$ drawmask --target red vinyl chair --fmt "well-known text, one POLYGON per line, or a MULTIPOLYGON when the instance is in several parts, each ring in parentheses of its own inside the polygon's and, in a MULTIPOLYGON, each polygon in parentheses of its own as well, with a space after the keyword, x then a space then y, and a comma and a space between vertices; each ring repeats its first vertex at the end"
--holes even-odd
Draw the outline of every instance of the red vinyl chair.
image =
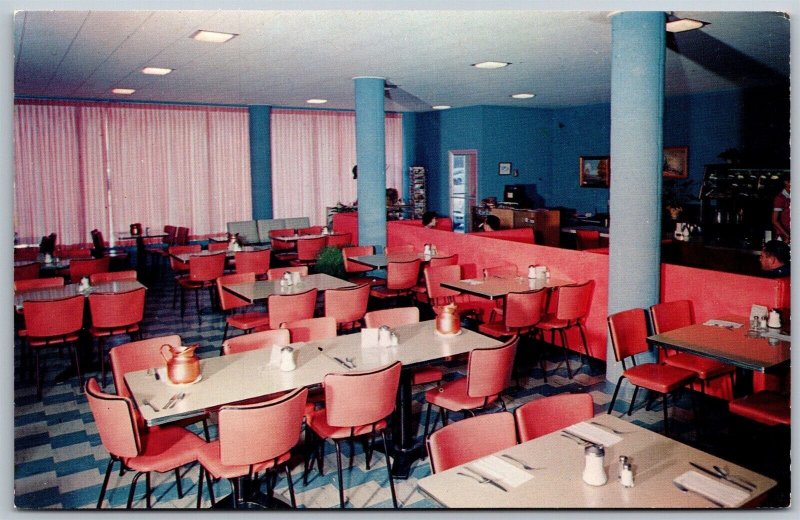
POLYGON ((228 242, 213 242, 209 241, 207 248, 208 251, 216 252, 223 251, 228 251, 228 242))
POLYGON ((325 248, 327 237, 322 236, 322 237, 298 240, 297 247, 297 258, 290 261, 290 264, 296 266, 310 266, 315 265, 320 252, 325 248))
POLYGON ((332 234, 326 237, 326 247, 334 247, 342 249, 342 248, 350 246, 352 243, 352 233, 335 233, 337 234, 332 234))
POLYGON ((21 280, 30 279, 34 279, 39 278, 41 266, 38 262, 30 262, 30 263, 18 266, 14 266, 14 281, 21 280))
POLYGON ((394 254, 406 254, 415 252, 415 247, 411 244, 398 244, 400 245, 388 246, 384 247, 384 252, 387 257, 394 254))
POLYGON ((308 266, 291 266, 287 267, 280 267, 272 268, 267 271, 267 280, 280 280, 285 272, 299 272, 303 277, 308 275, 308 266))
POLYGON ((447 255, 446 253, 440 251, 438 257, 432 257, 428 263, 429 267, 438 267, 454 265, 458 265, 458 254, 447 255))
POLYGON ((336 337, 337 333, 336 320, 332 317, 319 317, 317 318, 310 318, 281 323, 281 328, 289 330, 292 343, 312 341, 336 337))
POLYGON ((318 235, 322 234, 323 226, 311 226, 303 228, 298 228, 297 233, 301 236, 314 235, 318 235))
POLYGON ((588 364, 591 359, 585 333, 585 322, 590 311, 594 290, 596 283, 593 279, 581 284, 568 285, 557 288, 553 296, 557 301, 555 312, 546 316, 535 327, 543 332, 550 331, 550 343, 555 345, 555 333, 559 332, 569 379, 572 379, 572 372, 569 362, 568 353, 567 330, 574 328, 578 328, 588 364))
MULTIPOLYGON (((117 395, 133 400, 124 378, 126 373, 156 368, 164 367, 165 362, 160 349, 164 344, 175 346, 183 344, 179 335, 171 335, 145 339, 116 346, 109 350, 109 356, 111 365, 112 377, 117 395)), ((202 421, 206 441, 210 440, 207 420, 209 415, 206 413, 199 416, 186 418, 172 423, 172 425, 184 427, 202 421)), ((142 431, 148 429, 138 410, 134 406, 134 414, 139 430, 142 431)))
POLYGON ((318 290, 315 287, 309 290, 301 293, 288 295, 274 294, 269 297, 267 302, 269 318, 269 327, 272 329, 280 328, 281 324, 314 317, 318 290))
POLYGON ((594 417, 594 406, 592 396, 587 393, 565 393, 530 401, 518 407, 514 413, 516 420, 518 438, 520 442, 525 442, 565 428, 574 424, 588 420, 594 417))
POLYGON ((548 293, 546 288, 521 292, 509 292, 504 299, 504 308, 502 319, 485 323, 479 325, 479 332, 496 338, 512 336, 516 334, 525 335, 535 330, 545 313, 548 293))
POLYGON ((513 446, 517 444, 514 415, 509 412, 501 412, 467 418, 461 421, 448 425, 433 433, 426 440, 427 451, 430 457, 431 470, 433 474, 476 460, 513 446))
POLYGON ((92 326, 89 330, 90 336, 98 342, 98 354, 101 363, 102 385, 105 386, 106 380, 106 355, 104 342, 105 338, 122 334, 128 334, 131 339, 141 339, 140 324, 143 318, 145 301, 145 288, 142 287, 131 291, 115 293, 91 293, 88 298, 92 326))
POLYGON ((14 261, 31 262, 36 261, 40 252, 40 248, 38 246, 34 246, 30 247, 26 246, 27 247, 14 247, 14 261))
POLYGON ((599 248, 600 246, 600 232, 596 230, 578 229, 576 232, 576 240, 577 250, 583 250, 599 248))
POLYGON ((249 302, 238 297, 223 288, 224 284, 255 283, 255 274, 252 272, 246 272, 219 276, 216 281, 217 292, 219 296, 219 301, 222 311, 226 313, 225 324, 222 341, 224 343, 227 337, 229 326, 248 333, 259 327, 265 327, 269 326, 269 317, 267 313, 255 311, 234 313, 230 311, 252 306, 249 302))
POLYGON ((729 412, 737 415, 768 426, 774 426, 781 425, 790 426, 791 420, 790 400, 788 396, 772 391, 762 391, 728 402, 729 412))
POLYGON ((275 240, 275 237, 290 237, 295 235, 295 230, 291 229, 274 229, 269 231, 269 233, 271 248, 276 259, 280 261, 287 262, 297 258, 296 249, 296 244, 293 242, 287 242, 280 240, 275 240))
POLYGON ((184 246, 189 244, 189 235, 190 231, 188 227, 177 227, 175 239, 175 246, 184 246))
POLYGON ((357 284, 368 284, 372 286, 385 284, 385 279, 366 276, 362 274, 374 270, 370 267, 350 260, 350 258, 357 256, 366 256, 375 254, 374 246, 353 246, 351 247, 343 247, 342 252, 345 272, 347 273, 347 279, 351 282, 357 284))
POLYGON ((83 386, 83 379, 80 367, 77 346, 83 326, 85 296, 77 295, 72 297, 53 300, 32 300, 24 302, 23 309, 23 314, 26 330, 20 332, 20 336, 26 336, 28 349, 34 353, 36 366, 37 398, 41 400, 43 372, 41 367, 40 350, 49 347, 70 344, 73 352, 76 370, 81 386, 83 386))
MULTIPOLYGON (((692 371, 696 374, 701 393, 705 393, 705 382, 718 377, 728 375, 733 389, 735 367, 724 363, 707 358, 690 354, 659 349, 661 355, 661 361, 668 365, 692 371)), ((695 321, 692 302, 688 299, 675 301, 659 303, 650 307, 650 314, 655 335, 678 328, 694 324, 695 321)))
POLYGON ((242 503, 241 482, 242 477, 254 478, 257 473, 268 470, 277 470, 283 465, 286 474, 292 507, 297 507, 289 464, 292 448, 299 442, 308 390, 302 387, 271 401, 241 405, 223 406, 219 412, 219 439, 198 448, 197 457, 201 465, 198 486, 197 509, 202 506, 202 476, 206 476, 212 508, 215 504, 211 478, 227 478, 232 484, 234 496, 233 508, 242 503))
POLYGON ((102 258, 80 259, 72 259, 70 262, 69 271, 69 275, 71 283, 79 283, 83 277, 88 277, 92 274, 104 272, 108 272, 110 264, 110 257, 100 257, 102 258))
MULTIPOLYGON (((391 365, 367 372, 352 372, 326 375, 323 382, 326 406, 322 409, 315 410, 306 416, 307 432, 307 441, 310 445, 317 441, 320 455, 316 458, 321 475, 323 471, 323 441, 330 438, 334 441, 337 457, 340 508, 345 508, 345 500, 340 441, 356 437, 380 433, 383 441, 386 464, 393 504, 397 509, 397 501, 393 481, 385 432, 388 425, 388 418, 394 412, 401 370, 401 362, 396 362, 391 365)), ((304 474, 304 481, 313 464, 313 457, 304 474)), ((307 453, 313 453, 313 449, 309 449, 307 453)))
POLYGON ((242 251, 234 253, 234 257, 236 273, 245 273, 250 272, 254 273, 257 279, 265 279, 270 266, 271 258, 271 249, 264 249, 255 251, 242 251))
POLYGON ((432 405, 439 407, 439 413, 433 425, 434 430, 440 416, 444 427, 448 424, 448 412, 460 411, 474 416, 476 410, 485 409, 499 401, 502 410, 506 409, 505 404, 500 395, 508 386, 512 372, 519 336, 514 336, 505 343, 496 347, 472 350, 469 355, 467 376, 444 384, 440 387, 427 391, 424 397, 428 403, 424 435, 427 439, 432 405))
POLYGON ((137 272, 134 270, 126 270, 124 271, 119 271, 100 273, 95 273, 89 276, 90 282, 93 285, 110 282, 119 281, 137 281, 137 272))
POLYGON ((201 324, 201 313, 199 297, 199 292, 203 289, 209 289, 210 300, 213 304, 215 300, 214 296, 215 280, 224 274, 226 255, 223 251, 209 255, 191 255, 189 263, 189 274, 178 278, 178 282, 181 292, 181 317, 184 318, 185 304, 185 291, 195 291, 195 296, 198 321, 201 324))
POLYGON ((175 275, 175 283, 173 295, 173 302, 172 306, 174 310, 179 288, 178 278, 189 273, 189 263, 180 261, 172 255, 192 254, 201 252, 201 247, 198 243, 192 245, 180 245, 170 246, 168 249, 168 255, 170 266, 175 275))
POLYGON ((387 271, 386 285, 371 288, 370 296, 383 300, 388 299, 395 299, 412 294, 412 289, 417 283, 420 270, 420 260, 416 259, 408 262, 388 262, 387 271))
MULTIPOLYGON (((500 277, 504 278, 509 277, 514 277, 518 276, 518 269, 516 265, 508 263, 506 263, 484 268, 482 272, 484 278, 496 277, 500 277)), ((489 321, 495 319, 498 315, 502 316, 503 308, 503 303, 502 299, 496 299, 494 305, 494 306, 489 315, 489 321)))
POLYGON ((360 324, 366 314, 370 291, 370 284, 362 284, 355 287, 351 287, 336 289, 329 289, 325 291, 324 300, 324 314, 335 319, 338 329, 351 329, 360 324))
POLYGON ((614 314, 608 317, 609 330, 616 360, 622 363, 623 371, 617 382, 607 413, 612 413, 618 393, 624 379, 627 379, 636 387, 627 412, 630 416, 640 387, 662 394, 663 398, 664 428, 666 434, 669 430, 668 425, 668 406, 667 395, 677 390, 692 382, 696 377, 694 372, 676 367, 654 363, 637 364, 635 356, 648 351, 648 345, 646 340, 648 336, 646 314, 644 309, 635 308, 614 314), (625 362, 630 358, 632 366, 628 367, 625 362))
POLYGON ((222 343, 222 355, 236 354, 263 348, 270 348, 274 346, 285 346, 291 343, 290 332, 286 329, 273 329, 242 335, 228 339, 222 343))
POLYGON ((146 485, 146 505, 149 510, 151 505, 150 472, 164 473, 176 471, 178 496, 183 497, 179 468, 197 461, 197 452, 206 444, 201 438, 183 428, 175 426, 165 426, 145 432, 140 432, 136 426, 133 404, 129 398, 105 393, 101 391, 96 379, 90 379, 86 385, 86 396, 102 443, 111 456, 106 470, 97 505, 98 510, 102 506, 114 462, 120 462, 122 468, 136 471, 131 484, 126 508, 131 509, 138 479, 144 474, 146 485))
POLYGON ((47 278, 42 278, 18 280, 14 280, 14 288, 15 292, 19 292, 23 291, 56 287, 63 287, 65 283, 63 277, 51 277, 47 278))

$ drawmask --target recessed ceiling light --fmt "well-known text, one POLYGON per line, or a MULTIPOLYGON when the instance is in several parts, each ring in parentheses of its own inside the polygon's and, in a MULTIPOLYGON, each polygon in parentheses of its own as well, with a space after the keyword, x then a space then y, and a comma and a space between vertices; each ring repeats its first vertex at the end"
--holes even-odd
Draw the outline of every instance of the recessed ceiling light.
POLYGON ((496 69, 506 67, 512 63, 506 62, 491 61, 487 61, 483 62, 472 64, 473 67, 484 69, 496 69))
POLYGON ((198 30, 190 36, 192 38, 198 41, 213 43, 224 43, 228 41, 237 36, 237 34, 220 32, 202 30, 198 30))
POLYGON ((687 18, 688 19, 675 19, 666 23, 666 31, 675 33, 698 29, 708 24, 708 22, 701 21, 687 18))
POLYGON ((528 99, 532 98, 536 95, 532 93, 516 93, 518 94, 513 94, 509 97, 516 99, 528 99))
POLYGON ((171 73, 174 69, 169 68, 151 67, 146 67, 142 69, 142 73, 152 75, 165 75, 171 73))
POLYGON ((114 88, 113 90, 112 88, 112 93, 122 95, 129 95, 134 93, 136 89, 124 88, 114 88))
POLYGON ((452 107, 449 105, 436 105, 431 107, 435 110, 444 110, 449 109, 452 107))
POLYGON ((306 103, 313 104, 322 104, 327 103, 328 100, 324 99, 319 99, 314 98, 306 100, 306 103))

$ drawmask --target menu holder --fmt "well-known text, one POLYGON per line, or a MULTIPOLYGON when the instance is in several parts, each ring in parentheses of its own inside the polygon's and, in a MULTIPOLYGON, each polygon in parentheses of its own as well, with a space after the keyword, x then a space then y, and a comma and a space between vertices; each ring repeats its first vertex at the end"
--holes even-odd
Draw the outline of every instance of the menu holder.
POLYGON ((481 474, 509 487, 514 488, 518 487, 534 477, 532 474, 494 455, 491 455, 472 462, 468 465, 481 474))
POLYGON ((750 494, 743 490, 724 483, 721 481, 693 471, 687 471, 687 472, 675 478, 674 481, 689 490, 705 497, 712 501, 729 508, 735 507, 740 505, 749 498, 750 494))

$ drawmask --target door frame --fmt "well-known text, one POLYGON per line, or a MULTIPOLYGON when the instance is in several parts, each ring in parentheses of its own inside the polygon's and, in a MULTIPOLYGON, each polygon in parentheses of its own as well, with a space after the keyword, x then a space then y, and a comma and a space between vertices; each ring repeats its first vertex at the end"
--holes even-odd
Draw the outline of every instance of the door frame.
POLYGON ((478 172, 477 149, 454 149, 448 151, 448 206, 451 219, 452 219, 453 209, 452 205, 453 193, 452 177, 453 161, 455 155, 463 155, 467 156, 467 183, 465 197, 464 219, 465 225, 464 233, 471 232, 471 205, 477 204, 478 196, 478 172), (474 175, 468 175, 474 171, 474 175))

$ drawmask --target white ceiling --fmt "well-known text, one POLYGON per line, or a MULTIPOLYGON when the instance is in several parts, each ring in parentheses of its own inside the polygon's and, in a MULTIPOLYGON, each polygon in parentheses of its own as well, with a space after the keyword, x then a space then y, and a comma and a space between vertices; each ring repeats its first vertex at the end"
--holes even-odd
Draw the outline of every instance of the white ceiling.
MULTIPOLYGON (((444 104, 453 106, 498 105, 547 108, 605 102, 610 100, 611 24, 606 12, 500 11, 21 11, 15 15, 14 82, 16 96, 290 106, 306 106, 306 98, 328 98, 327 108, 353 109, 353 76, 381 76, 402 88, 392 90, 386 110, 409 111, 429 110, 431 105, 444 104), (198 29, 238 33, 238 37, 222 45, 198 42, 188 37, 198 29), (479 70, 469 64, 487 60, 509 61, 513 65, 499 70, 479 70), (162 78, 140 74, 144 66, 171 67, 176 71, 162 78), (113 87, 135 88, 133 96, 116 96, 110 92, 113 87), (514 101, 509 95, 518 92, 534 92, 535 99, 514 101)), ((675 15, 711 22, 701 30, 677 34, 667 49, 666 95, 734 89, 738 87, 789 82, 789 19, 782 14, 766 12, 679 12, 675 15)))

